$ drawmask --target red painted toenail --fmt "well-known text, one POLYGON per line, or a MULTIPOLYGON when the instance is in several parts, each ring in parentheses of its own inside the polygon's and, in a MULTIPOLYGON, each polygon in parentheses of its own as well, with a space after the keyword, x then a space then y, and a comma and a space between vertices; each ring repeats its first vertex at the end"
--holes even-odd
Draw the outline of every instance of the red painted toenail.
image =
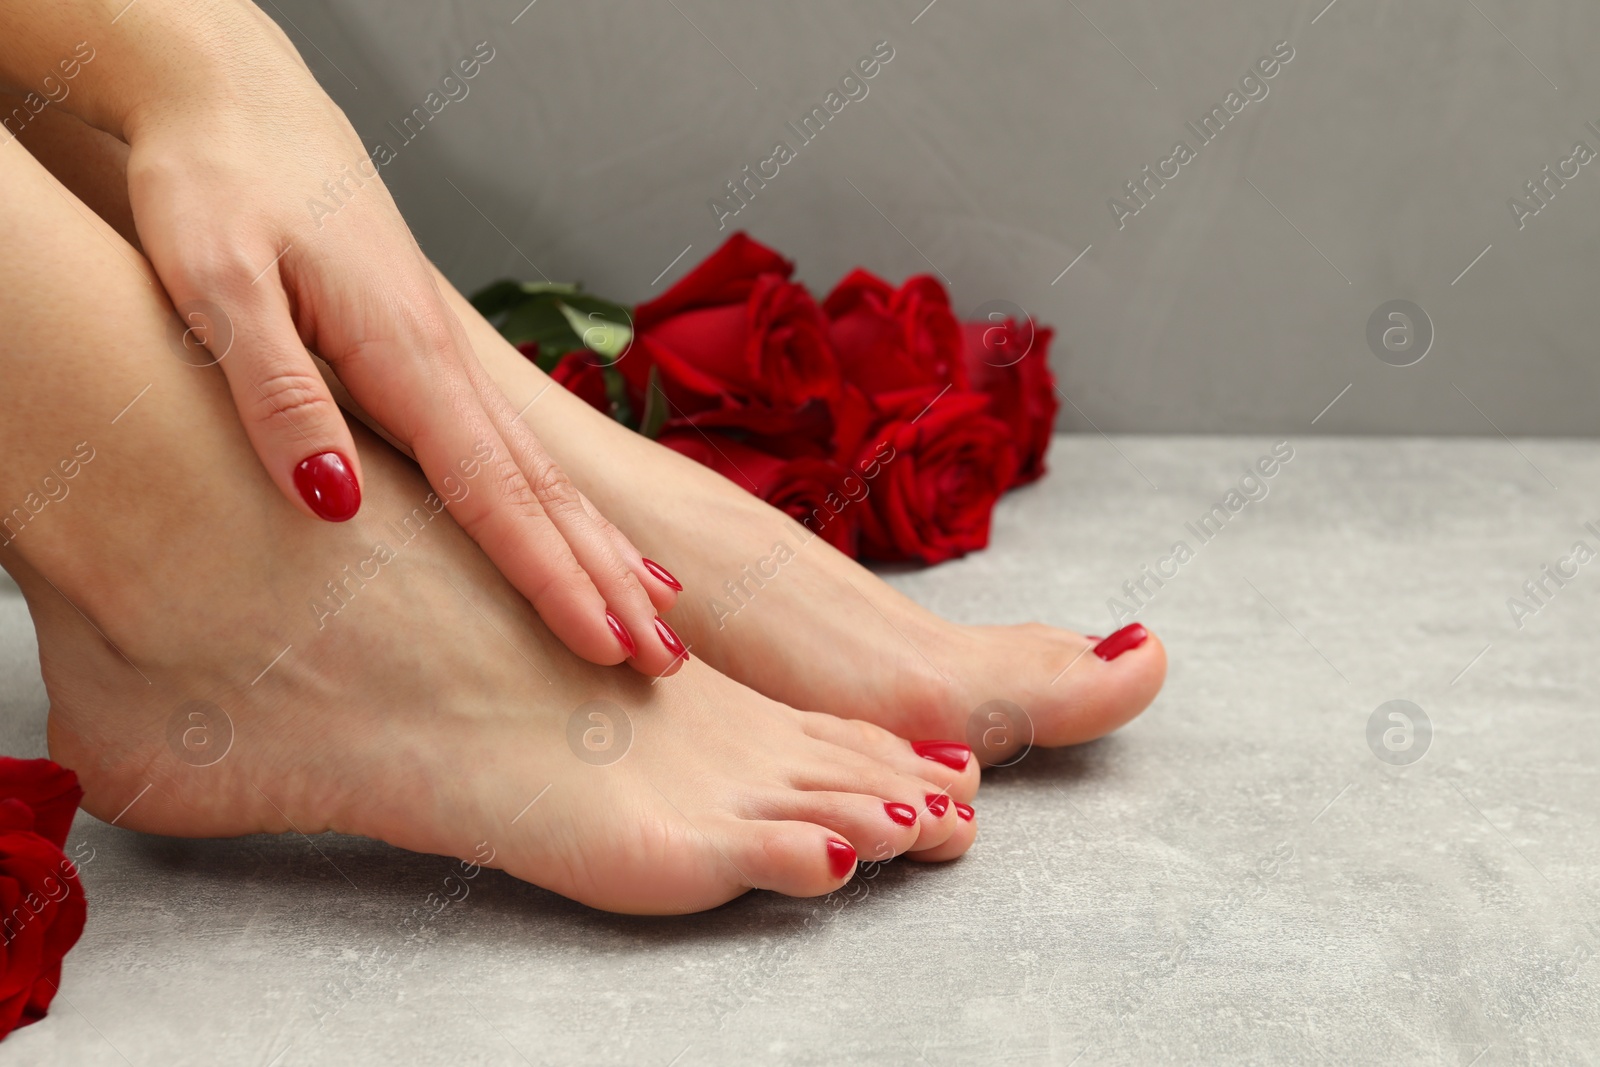
POLYGON ((682 591, 684 587, 672 574, 659 564, 647 558, 643 558, 642 562, 650 573, 664 584, 676 591, 682 591))
POLYGON ((655 620, 655 628, 664 646, 676 657, 681 657, 685 660, 689 659, 688 650, 681 640, 663 619, 658 616, 655 620))
POLYGON ((857 860, 857 854, 854 848, 844 841, 836 839, 830 839, 827 844, 827 852, 830 869, 836 879, 845 878, 853 869, 857 860))
POLYGON ((633 639, 619 617, 609 610, 604 615, 611 630, 630 658, 636 654, 637 649, 633 639))
POLYGON ((1100 641, 1104 639, 1100 636, 1096 635, 1085 635, 1088 640, 1098 643, 1100 641))
POLYGON ((912 826, 917 820, 916 809, 903 803, 887 802, 885 808, 891 820, 902 826, 912 826))
POLYGON ((1095 654, 1105 661, 1112 661, 1124 653, 1140 646, 1147 640, 1148 633, 1142 624, 1133 623, 1117 631, 1098 643, 1093 650, 1095 654))
POLYGON ((972 751, 968 745, 952 741, 922 741, 911 743, 915 753, 923 758, 932 760, 958 771, 964 770, 972 757, 972 751))
POLYGON ((964 821, 972 821, 975 816, 975 810, 972 806, 956 801, 955 805, 958 815, 964 821))
POLYGON ((925 797, 927 809, 937 818, 942 818, 948 810, 950 799, 946 794, 930 794, 925 797))
POLYGON ((342 522, 354 517, 360 506, 361 492, 351 467, 345 458, 337 452, 329 451, 309 457, 298 464, 292 474, 295 487, 316 515, 326 521, 342 522))

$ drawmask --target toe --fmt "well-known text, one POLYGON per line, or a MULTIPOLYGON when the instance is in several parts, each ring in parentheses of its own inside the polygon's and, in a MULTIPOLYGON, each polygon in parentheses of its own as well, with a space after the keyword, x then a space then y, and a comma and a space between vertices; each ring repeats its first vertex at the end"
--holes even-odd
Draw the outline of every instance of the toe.
POLYGON ((958 820, 955 832, 942 843, 931 848, 911 851, 906 858, 922 862, 941 862, 955 858, 966 852, 973 842, 977 832, 976 811, 968 806, 957 801, 955 806, 958 810, 958 820))
POLYGON ((802 727, 812 736, 873 758, 901 773, 920 777, 955 799, 970 803, 977 794, 980 778, 980 767, 970 748, 959 741, 929 741, 909 742, 878 726, 861 720, 845 719, 822 713, 802 713, 802 727))
MULTIPOLYGON (((903 773, 859 753, 818 741, 814 758, 797 761, 798 766, 791 774, 790 785, 803 796, 832 792, 856 794, 882 805, 891 803, 915 811, 917 835, 910 849, 925 849, 941 844, 956 832, 959 815, 951 796, 922 778, 903 773)), ((802 818, 821 818, 814 814, 802 818)), ((866 859, 877 858, 864 853, 866 859)), ((794 801, 803 805, 806 800, 794 801)))
POLYGON ((1137 623, 1098 639, 1065 631, 1031 625, 974 629, 987 648, 986 659, 996 665, 968 696, 978 698, 965 721, 965 737, 983 766, 1004 765, 1014 762, 1031 747, 1055 747, 1079 744, 1104 736, 1132 720, 1152 702, 1164 681, 1167 660, 1161 641, 1137 623), (1020 673, 1039 681, 1018 689, 1019 658, 1028 665, 1020 673))
POLYGON ((822 825, 801 821, 747 820, 735 832, 729 846, 731 859, 753 886, 797 897, 820 896, 839 889, 853 876, 857 863, 856 849, 838 833, 822 825))
POLYGON ((921 820, 919 808, 910 804, 853 792, 783 790, 755 802, 751 813, 754 817, 780 821, 804 821, 821 825, 843 838, 854 848, 861 862, 885 861, 919 846, 921 820))
POLYGON ((1093 643, 1087 638, 1074 638, 1083 648, 1074 651, 1070 662, 1051 685, 1065 697, 1060 713, 1035 721, 1036 743, 1047 746, 1071 745, 1093 740, 1119 728, 1143 711, 1159 692, 1165 677, 1166 659, 1163 643, 1140 624, 1133 624, 1093 643))

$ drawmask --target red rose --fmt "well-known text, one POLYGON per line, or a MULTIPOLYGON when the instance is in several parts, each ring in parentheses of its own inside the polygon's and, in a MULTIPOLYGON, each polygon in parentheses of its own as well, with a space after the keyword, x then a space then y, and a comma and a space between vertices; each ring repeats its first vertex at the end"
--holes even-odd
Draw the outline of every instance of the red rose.
MULTIPOLYGON (((838 398, 830 404, 813 402, 793 412, 778 414, 766 409, 744 408, 708 412, 693 418, 692 426, 723 431, 760 450, 784 458, 808 457, 831 460, 842 467, 848 466, 877 419, 874 406, 862 391, 845 383, 838 398)), ((667 425, 668 430, 686 425, 682 419, 667 425)))
POLYGON ((660 443, 712 469, 791 517, 847 555, 854 557, 861 508, 856 505, 862 490, 856 490, 854 501, 847 493, 862 481, 833 462, 809 456, 784 458, 758 450, 725 435, 688 430, 667 432, 660 439, 660 443))
POLYGON ((46 759, 25 760, 0 756, 0 799, 16 799, 32 810, 35 820, 34 831, 59 848, 63 847, 83 794, 74 773, 46 759))
POLYGON ((967 388, 966 367, 962 357, 963 342, 959 325, 951 310, 947 293, 937 279, 927 275, 913 276, 897 289, 865 270, 855 269, 827 296, 822 307, 829 320, 829 337, 836 352, 843 378, 874 399, 884 393, 925 386, 967 388))
POLYGON ((85 925, 86 906, 75 866, 61 851, 82 793, 73 774, 48 760, 20 760, 0 756, 0 1035, 43 1018, 59 984, 62 957, 76 942, 85 925))
POLYGON ((1015 485, 1030 482, 1045 474, 1044 457, 1050 443, 1059 406, 1054 376, 1047 361, 1053 330, 1009 319, 1002 323, 963 323, 966 368, 973 388, 991 397, 990 413, 1011 428, 1019 457, 1015 485))
POLYGON ((1017 462, 1010 432, 1004 424, 984 413, 990 401, 981 394, 931 389, 884 398, 893 410, 862 452, 858 467, 870 488, 861 522, 861 556, 888 561, 913 560, 931 565, 987 546, 991 514, 997 499, 1012 483, 1017 462))
POLYGON ((634 348, 618 365, 634 390, 644 390, 651 367, 657 368, 664 393, 674 406, 669 417, 696 423, 707 412, 744 413, 753 419, 787 417, 812 401, 830 402, 840 394, 839 370, 827 341, 826 320, 805 288, 789 280, 794 264, 738 232, 709 257, 659 297, 634 309, 634 348))
POLYGON ((550 373, 552 380, 565 388, 598 410, 609 415, 611 411, 611 403, 607 388, 605 370, 599 357, 585 351, 574 351, 563 356, 550 373))

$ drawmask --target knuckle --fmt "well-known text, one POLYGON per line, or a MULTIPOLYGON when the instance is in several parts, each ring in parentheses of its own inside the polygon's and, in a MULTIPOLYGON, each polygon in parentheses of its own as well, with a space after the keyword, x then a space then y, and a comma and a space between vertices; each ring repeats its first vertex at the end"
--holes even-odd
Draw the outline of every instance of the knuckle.
POLYGON ((594 568, 589 569, 592 579, 609 601, 620 610, 630 609, 648 613, 647 617, 654 617, 655 611, 643 586, 624 560, 614 553, 606 553, 605 558, 594 568))
POLYGON ((552 462, 539 463, 525 481, 546 511, 569 514, 574 511, 587 517, 580 495, 560 467, 552 462))
POLYGON ((520 517, 538 516, 541 511, 538 499, 520 470, 514 463, 502 462, 493 473, 494 483, 497 489, 500 505, 510 514, 520 517))
POLYGON ((309 372, 285 370, 272 373, 253 382, 249 389, 254 393, 253 408, 259 421, 265 422, 280 416, 299 424, 308 419, 314 420, 334 417, 336 408, 320 376, 309 372))
POLYGON ((539 511, 542 498, 538 490, 514 463, 507 461, 499 472, 500 481, 506 499, 520 510, 539 511))
POLYGON ((508 461, 499 461, 479 475, 487 492, 468 494, 453 511, 458 522, 471 537, 481 543, 487 538, 498 541, 507 538, 518 540, 517 524, 527 520, 546 521, 538 501, 515 464, 508 461))
POLYGON ((526 591, 530 602, 541 617, 553 617, 559 613, 555 609, 557 605, 580 604, 594 594, 585 574, 574 565, 568 566, 558 566, 547 573, 535 588, 526 591))
POLYGON ((407 305, 410 309, 406 315, 404 327, 413 344, 430 357, 439 358, 454 356, 460 350, 453 313, 446 307, 436 306, 438 301, 431 298, 425 301, 420 300, 408 301, 407 305))
POLYGON ((583 505, 585 513, 595 525, 597 529, 609 538, 622 538, 620 532, 608 518, 590 503, 580 497, 580 501, 583 505))
POLYGON ((188 242, 181 248, 177 267, 181 283, 208 294, 238 289, 242 285, 247 285, 259 267, 251 267, 251 258, 240 244, 233 242, 188 242))

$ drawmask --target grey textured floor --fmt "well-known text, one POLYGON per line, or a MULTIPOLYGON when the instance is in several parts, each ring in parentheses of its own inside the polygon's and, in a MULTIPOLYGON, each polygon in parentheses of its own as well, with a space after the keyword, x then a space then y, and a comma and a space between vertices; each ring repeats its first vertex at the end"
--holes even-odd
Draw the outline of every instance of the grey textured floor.
MULTIPOLYGON (((964 861, 932 870, 893 864, 871 882, 825 900, 795 901, 757 893, 710 914, 671 921, 606 917, 488 871, 407 943, 401 922, 442 887, 451 865, 350 838, 172 841, 125 833, 80 814, 73 838, 94 848, 84 871, 91 917, 51 1016, 0 1045, 0 1061, 33 1064, 677 1064, 1147 1063, 1438 1064, 1583 1063, 1600 1057, 1600 732, 1595 725, 1600 562, 1586 567, 1517 628, 1505 602, 1580 539, 1598 549, 1600 443, 1298 439, 1293 457, 1208 545, 1186 530, 1273 441, 1082 436, 1058 439, 1052 477, 1004 502, 989 552, 892 581, 933 608, 970 622, 1036 618, 1108 633, 1107 599, 1182 539, 1195 552, 1139 616, 1162 633, 1172 657, 1168 686, 1149 713, 1113 738, 1071 751, 1034 753, 985 782, 982 837, 964 861), (1424 756, 1404 767, 1379 761, 1368 741, 1369 717, 1393 698, 1420 705, 1435 731, 1424 756)), ((26 614, 14 593, 0 600, 0 750, 41 753, 44 706, 26 614)))

